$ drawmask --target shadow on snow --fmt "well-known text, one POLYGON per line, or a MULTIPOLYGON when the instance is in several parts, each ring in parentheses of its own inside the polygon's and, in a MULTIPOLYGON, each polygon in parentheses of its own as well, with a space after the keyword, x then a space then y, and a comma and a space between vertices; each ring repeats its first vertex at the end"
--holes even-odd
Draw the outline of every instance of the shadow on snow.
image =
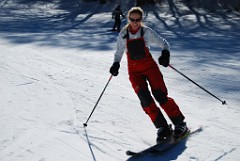
POLYGON ((176 160, 178 157, 179 156, 183 153, 186 148, 187 148, 186 145, 187 140, 182 140, 182 141, 170 149, 162 153, 156 154, 151 154, 147 153, 142 155, 137 156, 133 156, 131 157, 126 161, 159 161, 159 160, 163 161, 176 160))
MULTIPOLYGON (((109 50, 113 49, 112 43, 116 41, 117 33, 105 32, 112 27, 113 21, 111 18, 111 11, 115 6, 112 4, 101 5, 96 2, 89 3, 85 3, 78 0, 61 0, 57 1, 49 0, 41 0, 37 1, 31 0, 19 0, 15 1, 15 5, 7 5, 12 1, 6 0, 0 3, 1 9, 0 14, 1 18, 0 23, 0 31, 4 37, 14 43, 37 43, 41 45, 64 46, 64 47, 97 50, 109 50)), ((240 52, 240 46, 239 35, 240 26, 237 19, 232 17, 234 14, 226 14, 222 12, 211 14, 206 14, 206 12, 199 12, 190 5, 186 4, 185 10, 181 8, 170 0, 164 15, 160 13, 159 7, 151 7, 145 10, 146 14, 145 18, 146 21, 150 12, 156 17, 156 21, 147 24, 163 34, 171 43, 172 49, 182 51, 194 50, 199 52, 201 56, 201 60, 208 59, 208 56, 202 55, 205 51, 219 53, 219 57, 229 56, 233 59, 239 59, 239 55, 233 53, 240 52), (190 19, 189 16, 195 16, 190 19)), ((124 19, 123 25, 127 22, 124 19)))

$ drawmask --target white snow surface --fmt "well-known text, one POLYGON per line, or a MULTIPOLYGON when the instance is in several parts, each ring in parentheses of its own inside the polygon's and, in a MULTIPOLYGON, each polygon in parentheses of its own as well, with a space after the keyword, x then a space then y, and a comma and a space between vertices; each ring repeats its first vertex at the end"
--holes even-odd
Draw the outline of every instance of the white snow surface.
MULTIPOLYGON (((50 3, 52 1, 39 1, 32 3, 25 1, 4 0, 0 2, 0 132, 0 161, 7 161, 133 161, 154 161, 158 160, 199 161, 238 161, 240 157, 240 105, 240 31, 239 16, 236 12, 226 13, 219 11, 212 13, 201 12, 197 14, 193 8, 184 6, 179 3, 170 9, 167 5, 145 8, 144 22, 147 26, 151 27, 168 40, 171 46, 171 64, 183 73, 221 99, 226 101, 228 105, 222 105, 220 101, 210 95, 170 68, 159 66, 163 74, 170 96, 174 98, 184 114, 189 127, 203 126, 203 130, 199 133, 180 143, 166 153, 159 155, 130 158, 124 154, 126 150, 138 151, 155 144, 156 130, 148 117, 141 108, 139 101, 130 84, 128 78, 126 56, 122 60, 119 76, 112 78, 88 123, 87 128, 82 127, 91 112, 110 77, 109 69, 112 64, 118 33, 107 32, 112 26, 111 11, 115 6, 110 4, 100 5, 94 2, 73 4, 50 3)), ((162 50, 156 46, 152 48, 152 54, 156 61, 162 50)), ((126 12, 132 5, 130 2, 122 6, 126 12)), ((125 18, 122 25, 126 24, 125 18)))

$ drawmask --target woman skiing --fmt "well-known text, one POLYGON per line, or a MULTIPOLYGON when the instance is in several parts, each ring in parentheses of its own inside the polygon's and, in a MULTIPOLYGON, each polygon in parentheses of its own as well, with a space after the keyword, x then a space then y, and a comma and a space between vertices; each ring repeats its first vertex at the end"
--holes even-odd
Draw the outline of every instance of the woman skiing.
POLYGON ((185 117, 180 110, 179 107, 172 98, 168 97, 167 89, 164 82, 162 73, 161 73, 157 64, 152 57, 149 48, 152 43, 159 44, 162 49, 162 53, 158 60, 159 64, 165 67, 169 65, 170 58, 169 43, 150 28, 142 24, 143 10, 139 7, 134 7, 129 10, 128 15, 128 23, 121 31, 117 39, 117 49, 114 55, 114 60, 113 64, 110 69, 110 73, 114 76, 117 76, 119 72, 120 64, 124 51, 126 50, 128 66, 129 79, 135 92, 140 99, 141 105, 146 114, 150 117, 153 123, 157 129, 157 143, 161 142, 164 139, 173 135, 177 137, 184 135, 188 130, 186 123, 184 121, 185 117), (172 128, 167 122, 159 108, 157 106, 153 98, 153 96, 160 105, 166 113, 174 125, 174 131, 172 128), (150 85, 151 91, 148 88, 148 84, 150 85))

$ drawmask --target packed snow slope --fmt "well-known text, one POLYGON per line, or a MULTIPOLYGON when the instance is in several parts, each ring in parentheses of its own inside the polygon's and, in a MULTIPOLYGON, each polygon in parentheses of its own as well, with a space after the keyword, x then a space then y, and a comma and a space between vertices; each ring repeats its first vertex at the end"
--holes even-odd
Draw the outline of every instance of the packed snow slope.
MULTIPOLYGON (((49 1, 30 1, 1 0, 0 5, 0 126, 0 161, 7 161, 133 161, 159 160, 200 161, 238 161, 240 157, 240 105, 240 27, 238 14, 221 11, 210 13, 185 6, 179 3, 170 8, 166 5, 145 8, 144 23, 151 27, 168 40, 171 45, 171 64, 183 73, 221 99, 226 101, 228 105, 222 105, 220 101, 205 92, 170 68, 160 67, 169 91, 169 95, 174 98, 185 115, 187 123, 191 127, 202 125, 204 130, 181 143, 171 150, 161 155, 130 158, 124 154, 126 150, 141 150, 155 144, 156 130, 150 120, 140 107, 139 101, 128 80, 126 57, 122 59, 119 77, 113 77, 88 123, 88 127, 82 128, 110 77, 109 70, 112 63, 115 50, 117 33, 107 32, 112 26, 111 11, 115 6, 111 4, 100 5, 96 3, 87 3, 71 1, 60 1, 56 3, 49 1)), ((162 50, 156 45, 151 50, 153 57, 157 59, 162 50)), ((123 9, 126 13, 133 3, 123 3, 123 9)), ((126 24, 125 18, 122 24, 126 24)))

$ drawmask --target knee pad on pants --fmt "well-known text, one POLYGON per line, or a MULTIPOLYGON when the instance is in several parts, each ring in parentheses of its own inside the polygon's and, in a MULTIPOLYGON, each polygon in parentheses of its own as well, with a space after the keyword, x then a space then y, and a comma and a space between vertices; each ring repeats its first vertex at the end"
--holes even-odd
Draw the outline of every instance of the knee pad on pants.
POLYGON ((168 100, 167 94, 163 92, 159 89, 160 90, 155 90, 152 92, 154 97, 159 103, 160 105, 165 104, 168 100))
POLYGON ((137 94, 141 102, 141 104, 143 108, 146 107, 150 106, 150 104, 151 104, 153 100, 150 93, 148 89, 141 89, 143 90, 139 90, 137 94))

